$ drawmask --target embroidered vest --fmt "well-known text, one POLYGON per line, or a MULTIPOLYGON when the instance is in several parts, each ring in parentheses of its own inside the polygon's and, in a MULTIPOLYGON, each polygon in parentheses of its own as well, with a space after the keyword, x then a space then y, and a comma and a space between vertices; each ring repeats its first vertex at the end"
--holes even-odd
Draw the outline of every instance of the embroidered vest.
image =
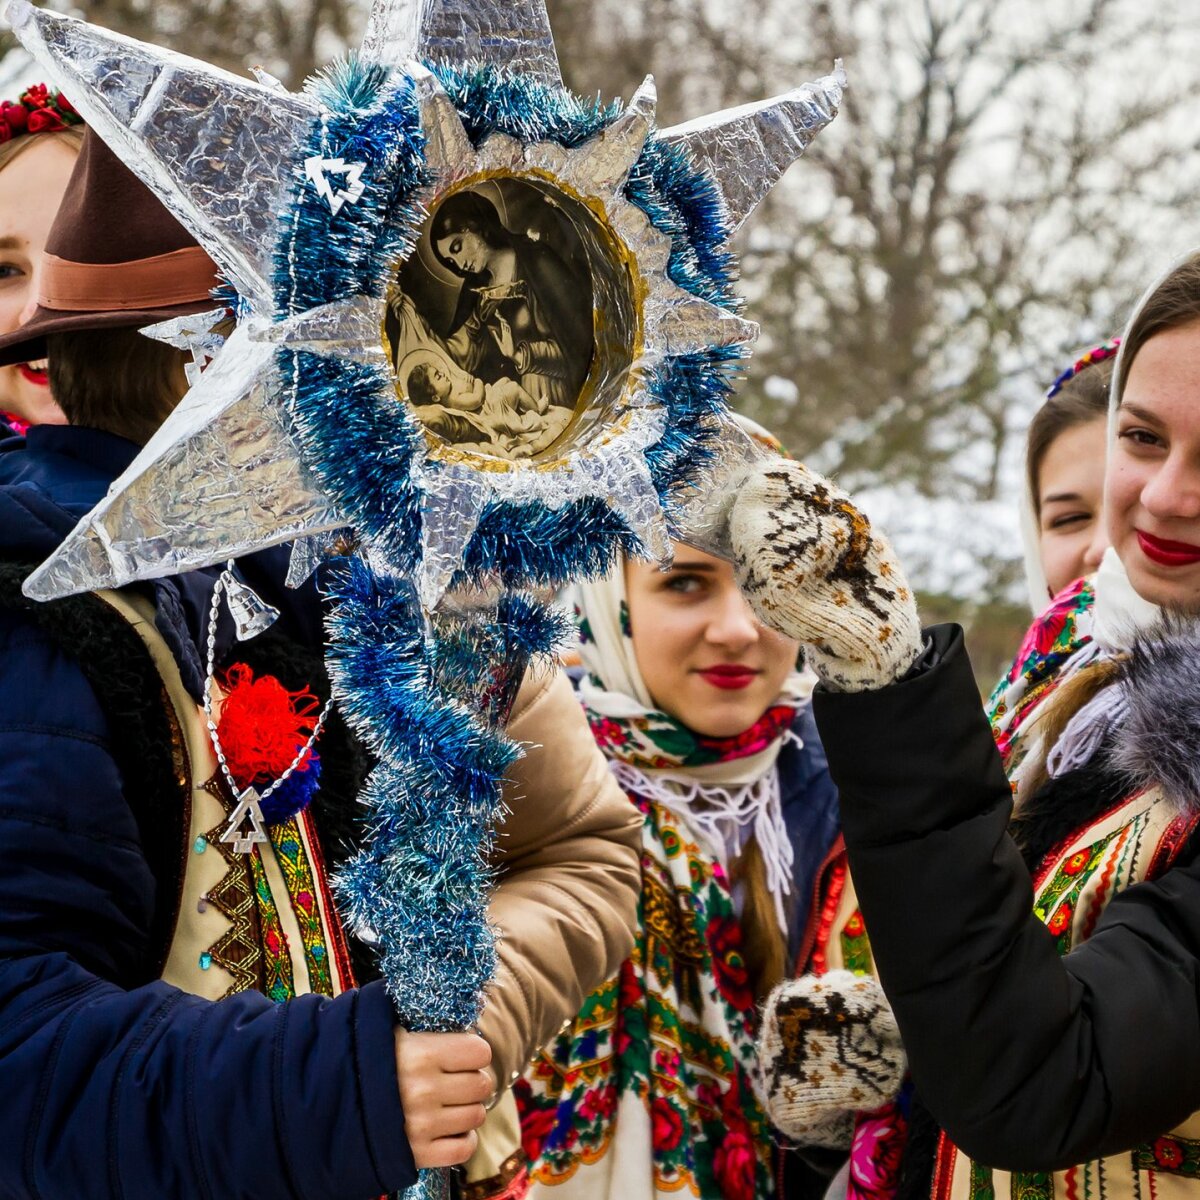
POLYGON ((319 842, 308 814, 268 828, 269 844, 256 846, 251 854, 238 854, 220 838, 236 803, 218 767, 202 710, 185 689, 173 656, 155 627, 151 602, 133 593, 100 592, 96 595, 125 619, 144 644, 161 679, 178 734, 189 791, 183 828, 183 865, 177 911, 161 978, 185 991, 213 1000, 244 990, 256 990, 279 1002, 308 992, 336 996, 353 984, 345 943, 328 888, 319 842))
MULTIPOLYGON (((1049 856, 1034 881, 1034 910, 1055 937, 1060 955, 1087 940, 1111 898, 1131 885, 1161 876, 1170 866, 1200 820, 1197 814, 1182 814, 1153 789, 1122 801, 1049 856)), ((932 1193, 933 1200, 1072 1200, 1103 1196, 1107 1200, 1140 1200, 1143 1196, 1163 1200, 1194 1200, 1200 1192, 1200 1116, 1197 1112, 1177 1128, 1129 1152, 1087 1162, 1055 1173, 1009 1173, 980 1166, 961 1154, 944 1135, 940 1139, 932 1193)))

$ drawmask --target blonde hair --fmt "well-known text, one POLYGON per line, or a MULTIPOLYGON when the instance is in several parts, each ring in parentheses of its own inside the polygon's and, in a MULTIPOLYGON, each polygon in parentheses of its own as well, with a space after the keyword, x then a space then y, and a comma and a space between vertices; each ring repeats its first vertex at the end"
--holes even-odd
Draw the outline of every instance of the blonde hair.
POLYGON ((52 138, 61 139, 77 154, 81 148, 86 127, 82 125, 72 125, 59 130, 34 134, 21 134, 0 145, 0 171, 6 167, 33 145, 40 144, 41 140, 52 138))

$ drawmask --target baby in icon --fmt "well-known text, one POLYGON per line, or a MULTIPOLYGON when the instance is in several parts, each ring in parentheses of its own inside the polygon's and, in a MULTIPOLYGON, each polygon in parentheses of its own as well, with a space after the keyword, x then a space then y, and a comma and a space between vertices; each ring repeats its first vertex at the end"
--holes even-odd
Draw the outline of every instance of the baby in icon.
POLYGON ((457 367, 446 355, 431 347, 410 351, 399 364, 397 373, 403 389, 423 424, 446 441, 468 450, 510 458, 528 457, 549 445, 560 435, 571 417, 568 409, 548 406, 544 398, 540 403, 517 381, 507 378, 488 384, 457 367))

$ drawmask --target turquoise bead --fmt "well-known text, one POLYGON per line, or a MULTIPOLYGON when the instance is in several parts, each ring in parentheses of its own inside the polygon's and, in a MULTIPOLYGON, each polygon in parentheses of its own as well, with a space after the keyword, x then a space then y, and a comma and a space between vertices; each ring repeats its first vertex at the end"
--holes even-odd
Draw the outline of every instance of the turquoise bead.
POLYGON ((212 958, 210 953, 204 951, 199 958, 199 965, 202 970, 207 971, 212 966, 212 958))
POLYGON ((193 849, 196 854, 202 854, 207 850, 208 846, 207 840, 202 836, 197 836, 193 844, 193 849))

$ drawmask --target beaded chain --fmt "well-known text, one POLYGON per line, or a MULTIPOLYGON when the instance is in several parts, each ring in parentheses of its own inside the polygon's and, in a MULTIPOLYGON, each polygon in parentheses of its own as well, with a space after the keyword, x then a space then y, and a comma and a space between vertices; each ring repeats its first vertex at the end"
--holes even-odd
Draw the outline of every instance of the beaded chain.
MULTIPOLYGON (((233 583, 234 561, 230 560, 217 580, 212 594, 206 643, 206 671, 203 698, 203 706, 210 738, 221 770, 233 796, 242 799, 251 788, 241 789, 232 775, 220 742, 217 725, 213 718, 212 687, 214 679, 216 635, 221 593, 233 583)), ((280 787, 298 768, 315 744, 333 704, 332 694, 322 708, 311 734, 284 772, 256 797, 259 805, 280 787)))

